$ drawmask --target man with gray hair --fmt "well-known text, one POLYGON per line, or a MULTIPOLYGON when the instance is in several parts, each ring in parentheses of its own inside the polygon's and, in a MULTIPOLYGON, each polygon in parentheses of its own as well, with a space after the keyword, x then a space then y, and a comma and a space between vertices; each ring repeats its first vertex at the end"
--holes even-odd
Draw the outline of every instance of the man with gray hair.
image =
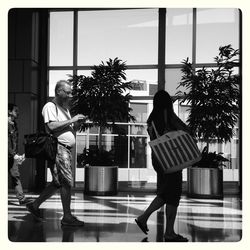
POLYGON ((61 200, 63 208, 63 217, 61 221, 61 225, 72 226, 83 226, 84 222, 79 220, 74 216, 72 215, 70 207, 71 201, 71 188, 73 184, 72 167, 72 155, 71 150, 74 145, 75 147, 75 132, 74 127, 77 123, 85 121, 86 117, 81 114, 71 117, 69 110, 70 101, 72 97, 72 87, 70 83, 64 80, 57 81, 55 88, 55 98, 51 101, 45 104, 43 108, 42 113, 44 120, 46 131, 52 134, 58 138, 58 144, 56 160, 55 164, 48 162, 52 176, 52 182, 46 187, 35 201, 26 205, 26 206, 29 211, 36 219, 41 220, 43 219, 39 206, 59 189, 61 196, 61 200))

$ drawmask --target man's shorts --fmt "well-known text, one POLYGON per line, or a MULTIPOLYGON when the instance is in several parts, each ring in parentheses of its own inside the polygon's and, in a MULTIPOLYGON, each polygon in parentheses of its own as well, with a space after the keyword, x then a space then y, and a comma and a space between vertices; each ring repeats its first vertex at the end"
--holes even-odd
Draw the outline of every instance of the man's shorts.
POLYGON ((58 144, 56 160, 55 164, 51 165, 50 166, 53 182, 57 187, 61 187, 63 183, 73 187, 72 165, 71 167, 72 161, 72 154, 70 150, 59 144, 58 144))

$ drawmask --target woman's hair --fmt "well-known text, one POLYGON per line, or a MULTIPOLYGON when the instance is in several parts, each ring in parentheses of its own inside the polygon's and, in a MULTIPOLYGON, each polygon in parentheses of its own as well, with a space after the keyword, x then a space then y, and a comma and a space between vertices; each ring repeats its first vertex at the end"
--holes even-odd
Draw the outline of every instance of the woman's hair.
POLYGON ((165 90, 160 90, 154 95, 153 102, 153 109, 147 121, 148 125, 153 121, 155 122, 155 125, 157 129, 160 134, 164 132, 165 127, 164 114, 164 110, 168 111, 167 112, 167 122, 169 127, 171 127, 171 121, 174 115, 173 104, 171 97, 165 90))

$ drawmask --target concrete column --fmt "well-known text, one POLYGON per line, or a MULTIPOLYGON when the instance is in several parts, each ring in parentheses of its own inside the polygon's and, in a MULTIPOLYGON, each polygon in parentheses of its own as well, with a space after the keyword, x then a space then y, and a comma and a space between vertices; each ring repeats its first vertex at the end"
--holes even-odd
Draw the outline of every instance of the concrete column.
MULTIPOLYGON (((23 143, 25 134, 36 132, 38 125, 38 118, 41 114, 38 111, 38 105, 40 101, 39 92, 41 88, 40 83, 40 78, 41 66, 39 61, 40 52, 39 48, 41 40, 39 38, 39 29, 40 25, 39 21, 39 10, 29 9, 10 9, 8 16, 8 54, 9 58, 8 65, 8 101, 14 103, 19 106, 20 113, 18 121, 17 120, 19 131, 19 153, 24 153, 24 148, 23 143)), ((35 186, 36 168, 36 164, 35 160, 27 159, 20 168, 22 185, 24 189, 33 189, 35 186)))

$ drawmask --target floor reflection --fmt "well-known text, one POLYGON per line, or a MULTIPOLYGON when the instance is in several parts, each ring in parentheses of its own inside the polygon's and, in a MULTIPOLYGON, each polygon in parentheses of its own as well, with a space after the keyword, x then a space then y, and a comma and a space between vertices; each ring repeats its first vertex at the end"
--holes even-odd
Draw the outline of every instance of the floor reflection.
MULTIPOLYGON (((41 208, 46 219, 42 222, 37 222, 33 218, 27 211, 24 206, 19 206, 14 195, 9 194, 8 213, 8 230, 9 240, 13 242, 163 242, 164 226, 164 210, 162 209, 154 213, 150 218, 148 222, 149 233, 146 238, 134 222, 134 219, 144 210, 154 197, 154 195, 150 195, 121 193, 113 197, 104 196, 94 197, 84 196, 82 192, 75 192, 73 197, 71 206, 74 214, 80 219, 85 221, 85 226, 80 228, 62 227, 60 222, 62 215, 62 208, 59 195, 55 195, 43 204, 41 208)), ((180 205, 178 212, 175 226, 176 232, 186 237, 192 242, 236 242, 241 239, 242 231, 242 214, 241 201, 236 197, 226 197, 220 200, 192 199, 183 196, 180 205)), ((34 198, 38 196, 31 194, 27 197, 34 198)))

